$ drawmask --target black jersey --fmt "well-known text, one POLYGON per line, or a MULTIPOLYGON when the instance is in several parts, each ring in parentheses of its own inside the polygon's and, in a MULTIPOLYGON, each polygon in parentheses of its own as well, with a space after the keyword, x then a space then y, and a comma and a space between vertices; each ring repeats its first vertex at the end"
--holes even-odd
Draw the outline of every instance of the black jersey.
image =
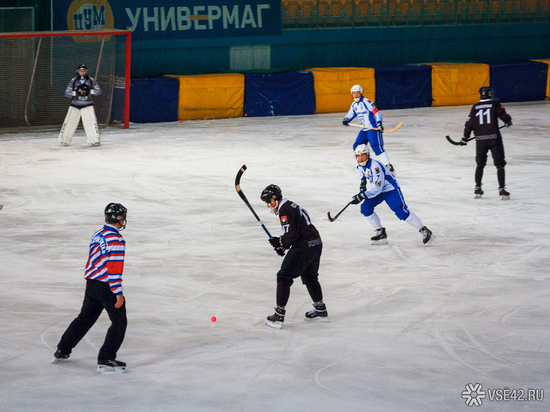
POLYGON ((464 138, 468 139, 472 130, 478 142, 500 138, 501 136, 499 129, 498 121, 499 117, 505 124, 511 122, 511 116, 507 114, 503 106, 498 102, 489 99, 485 100, 482 100, 473 106, 467 119, 464 130, 464 138))
POLYGON ((281 238, 282 245, 287 249, 291 247, 314 247, 322 244, 319 233, 312 223, 307 211, 296 204, 284 198, 279 206, 278 213, 283 231, 281 238))

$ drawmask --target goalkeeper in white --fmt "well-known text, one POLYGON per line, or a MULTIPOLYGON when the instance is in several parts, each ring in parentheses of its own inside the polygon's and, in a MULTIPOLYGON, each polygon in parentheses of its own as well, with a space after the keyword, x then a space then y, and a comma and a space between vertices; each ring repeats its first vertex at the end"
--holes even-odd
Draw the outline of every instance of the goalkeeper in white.
POLYGON ((97 121, 93 104, 94 104, 93 96, 97 96, 102 93, 101 88, 94 79, 88 76, 88 70, 86 65, 82 64, 77 69, 78 75, 71 80, 68 85, 65 92, 65 96, 71 99, 71 104, 60 132, 59 139, 61 145, 66 146, 70 145, 81 118, 87 138, 87 142, 89 146, 100 146, 100 136, 97 121))

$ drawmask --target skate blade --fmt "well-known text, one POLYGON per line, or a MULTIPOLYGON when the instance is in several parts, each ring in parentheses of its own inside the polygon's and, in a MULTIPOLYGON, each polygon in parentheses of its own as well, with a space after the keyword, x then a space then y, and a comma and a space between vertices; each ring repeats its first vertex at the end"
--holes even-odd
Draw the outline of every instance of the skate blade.
POLYGON ((482 195, 476 194, 474 197, 474 199, 481 199, 482 197, 482 195))
POLYGON ((59 358, 54 357, 51 362, 51 364, 54 364, 65 360, 67 359, 59 358))
POLYGON ((387 239, 382 239, 380 240, 371 240, 371 244, 374 245, 381 245, 389 243, 387 239))
POLYGON ((107 366, 103 365, 98 365, 97 372, 101 374, 112 374, 117 373, 121 374, 127 372, 127 367, 122 366, 114 367, 107 366))
POLYGON ((508 196, 501 196, 501 200, 509 200, 510 198, 509 194, 508 196))
POLYGON ((282 329, 283 323, 284 322, 275 322, 267 320, 266 323, 266 325, 271 327, 274 328, 278 329, 282 329))
POLYGON ((326 323, 330 322, 330 318, 328 316, 326 317, 319 317, 311 318, 305 317, 304 320, 310 322, 321 322, 326 323))
POLYGON ((424 243, 425 246, 428 246, 432 244, 436 236, 432 234, 428 242, 424 243))

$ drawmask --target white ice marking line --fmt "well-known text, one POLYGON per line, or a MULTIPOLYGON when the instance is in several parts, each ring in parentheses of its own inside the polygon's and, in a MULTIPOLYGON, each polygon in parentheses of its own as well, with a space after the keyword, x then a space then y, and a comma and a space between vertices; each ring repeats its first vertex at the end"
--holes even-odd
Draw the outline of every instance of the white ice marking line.
POLYGON ((319 376, 325 370, 335 365, 344 361, 344 359, 340 360, 332 363, 318 370, 315 374, 315 380, 318 385, 323 388, 335 394, 346 397, 351 399, 355 399, 355 398, 345 394, 336 391, 332 389, 321 383, 319 376))
POLYGON ((93 348, 97 350, 99 349, 95 344, 91 342, 88 336, 85 336, 85 341, 93 348))
POLYGON ((48 331, 44 331, 40 336, 40 339, 44 345, 45 346, 52 351, 54 351, 54 349, 46 342, 44 337, 47 332, 48 331))

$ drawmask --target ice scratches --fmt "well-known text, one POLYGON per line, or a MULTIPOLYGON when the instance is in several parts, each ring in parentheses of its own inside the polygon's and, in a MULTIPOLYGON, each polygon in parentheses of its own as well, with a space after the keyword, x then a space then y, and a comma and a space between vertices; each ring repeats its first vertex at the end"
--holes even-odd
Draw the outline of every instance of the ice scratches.
POLYGON ((493 379, 497 379, 490 375, 468 362, 461 356, 456 352, 453 346, 450 341, 439 332, 441 331, 435 331, 434 337, 439 345, 442 347, 445 352, 458 362, 468 368, 473 370, 477 372, 481 375, 493 379))
POLYGON ((474 348, 483 353, 489 357, 497 361, 507 365, 515 367, 519 367, 519 365, 508 361, 495 355, 492 351, 488 350, 479 342, 475 338, 469 331, 465 329, 464 331, 466 335, 471 343, 471 345, 468 345, 468 342, 462 342, 465 346, 469 346, 474 348))
MULTIPOLYGON (((462 340, 457 337, 455 337, 456 342, 465 348, 474 349, 495 360, 501 363, 515 368, 519 367, 518 365, 500 357, 495 355, 491 350, 489 350, 474 337, 467 329, 462 329, 468 340, 462 340)), ((477 372, 492 379, 498 379, 498 378, 490 375, 468 362, 460 355, 456 352, 455 348, 448 339, 441 335, 440 331, 436 331, 435 337, 440 345, 445 351, 448 354, 460 363, 477 372)))

